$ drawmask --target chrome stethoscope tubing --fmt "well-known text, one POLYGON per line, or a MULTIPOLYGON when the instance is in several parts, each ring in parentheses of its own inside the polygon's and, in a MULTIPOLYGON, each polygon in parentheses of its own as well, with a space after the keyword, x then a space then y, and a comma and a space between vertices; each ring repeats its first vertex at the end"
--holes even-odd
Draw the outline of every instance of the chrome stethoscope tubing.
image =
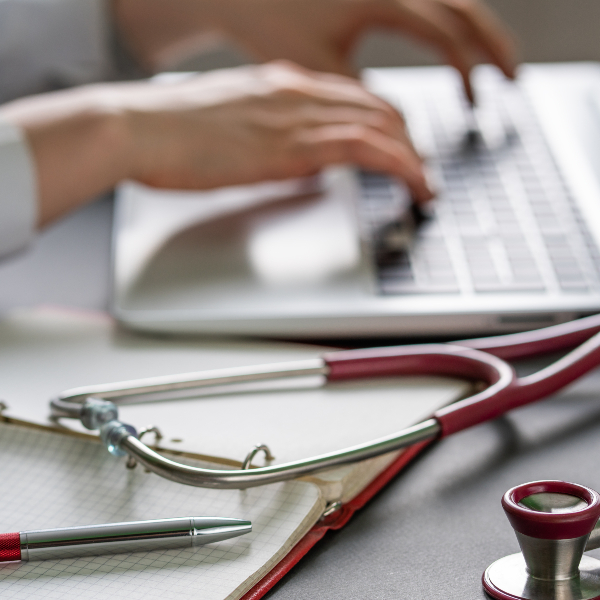
POLYGON ((184 374, 179 376, 154 378, 68 390, 51 402, 52 418, 77 418, 89 429, 99 429, 101 438, 112 454, 130 456, 150 470, 168 479, 192 486, 225 489, 242 489, 304 476, 399 450, 417 443, 443 437, 496 417, 510 410, 543 398, 559 390, 600 364, 600 314, 568 323, 532 332, 446 344, 429 344, 331 352, 317 359, 262 366, 184 374), (462 378, 485 384, 484 390, 439 410, 429 419, 391 435, 337 451, 297 461, 264 467, 220 470, 193 467, 176 462, 157 453, 141 441, 133 427, 119 421, 117 403, 125 399, 152 399, 174 393, 240 384, 290 379, 317 375, 324 376, 327 382, 406 375, 432 375, 462 378), (512 366, 505 361, 569 348, 582 344, 553 364, 532 375, 518 379, 512 366))

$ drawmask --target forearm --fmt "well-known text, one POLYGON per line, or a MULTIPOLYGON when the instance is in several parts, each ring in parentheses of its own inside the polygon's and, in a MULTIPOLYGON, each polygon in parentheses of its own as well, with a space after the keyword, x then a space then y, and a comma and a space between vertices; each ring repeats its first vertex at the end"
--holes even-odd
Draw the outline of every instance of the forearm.
POLYGON ((19 126, 24 133, 34 162, 38 202, 37 225, 41 227, 65 214, 101 193, 109 190, 128 175, 128 144, 127 131, 122 113, 111 104, 111 86, 93 86, 28 98, 10 103, 0 108, 0 117, 19 126))
POLYGON ((128 178, 156 187, 187 189, 207 189, 221 186, 312 175, 328 165, 354 163, 363 168, 384 172, 406 180, 416 199, 423 201, 432 197, 423 173, 421 161, 408 139, 402 118, 391 106, 367 92, 354 80, 333 75, 327 77, 286 64, 277 64, 220 71, 161 84, 144 82, 101 84, 22 99, 0 107, 0 119, 13 124, 24 134, 30 150, 37 187, 37 226, 43 226, 128 178))

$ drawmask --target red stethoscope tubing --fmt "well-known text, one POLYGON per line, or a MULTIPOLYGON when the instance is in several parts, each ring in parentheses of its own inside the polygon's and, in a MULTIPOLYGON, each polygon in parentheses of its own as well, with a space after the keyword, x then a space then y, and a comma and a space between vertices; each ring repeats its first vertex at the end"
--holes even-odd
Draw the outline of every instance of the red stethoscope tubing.
POLYGON ((441 438, 499 416, 508 411, 544 398, 558 391, 600 365, 600 314, 567 323, 529 332, 457 342, 452 344, 429 344, 342 351, 325 354, 323 358, 329 368, 328 381, 339 381, 352 379, 404 375, 431 375, 457 377, 484 382, 488 386, 483 391, 441 409, 433 415, 441 426, 441 438), (575 346, 574 350, 549 366, 531 375, 518 378, 512 366, 505 361, 569 349, 575 346))

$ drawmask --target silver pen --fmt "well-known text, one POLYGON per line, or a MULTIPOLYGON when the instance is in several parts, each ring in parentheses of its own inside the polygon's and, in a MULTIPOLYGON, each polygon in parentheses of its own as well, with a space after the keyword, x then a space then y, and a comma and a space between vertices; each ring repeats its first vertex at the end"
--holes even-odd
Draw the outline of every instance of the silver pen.
POLYGON ((182 517, 176 518, 39 530, 0 534, 0 561, 24 561, 69 558, 84 556, 119 553, 139 552, 163 549, 192 547, 220 541, 246 534, 252 530, 251 522, 232 518, 208 517, 182 517))

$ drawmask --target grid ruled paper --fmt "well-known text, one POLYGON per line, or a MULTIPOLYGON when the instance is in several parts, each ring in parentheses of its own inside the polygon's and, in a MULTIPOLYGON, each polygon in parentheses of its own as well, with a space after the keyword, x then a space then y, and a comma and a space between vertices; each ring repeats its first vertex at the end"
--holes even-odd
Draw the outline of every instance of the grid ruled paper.
POLYGON ((204 515, 244 518, 252 521, 253 533, 234 539, 196 548, 66 559, 52 561, 0 563, 0 597, 4 599, 128 599, 186 599, 219 600, 239 598, 269 571, 304 534, 317 519, 325 506, 317 487, 309 483, 289 482, 245 490, 210 490, 180 485, 143 471, 139 466, 133 470, 125 470, 124 459, 112 458, 100 444, 65 435, 0 423, 0 489, 1 493, 0 532, 6 532, 135 520, 204 515))

